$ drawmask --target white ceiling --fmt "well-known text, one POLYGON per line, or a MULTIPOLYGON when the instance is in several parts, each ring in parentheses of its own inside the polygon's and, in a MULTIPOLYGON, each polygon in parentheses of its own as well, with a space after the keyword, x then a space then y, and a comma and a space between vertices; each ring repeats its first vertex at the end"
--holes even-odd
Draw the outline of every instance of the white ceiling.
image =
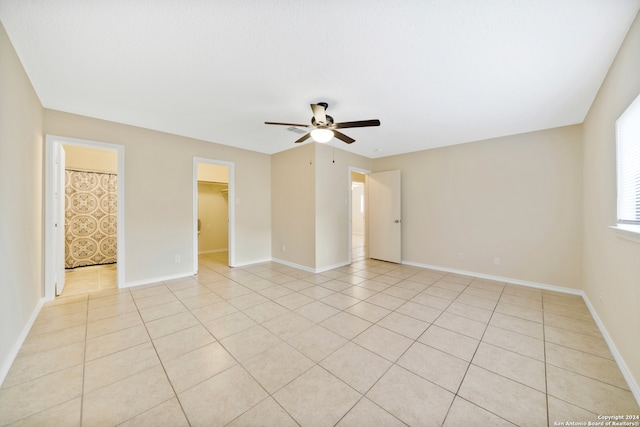
POLYGON ((343 130, 357 141, 350 146, 334 139, 335 146, 371 158, 579 123, 583 120, 640 6, 640 0, 184 0, 0 0, 0 17, 44 107, 143 127, 272 154, 291 148, 299 135, 279 126, 264 126, 264 121, 308 123, 312 115, 308 104, 323 101, 329 102, 328 112, 337 122, 370 119, 381 119, 381 127, 343 130))

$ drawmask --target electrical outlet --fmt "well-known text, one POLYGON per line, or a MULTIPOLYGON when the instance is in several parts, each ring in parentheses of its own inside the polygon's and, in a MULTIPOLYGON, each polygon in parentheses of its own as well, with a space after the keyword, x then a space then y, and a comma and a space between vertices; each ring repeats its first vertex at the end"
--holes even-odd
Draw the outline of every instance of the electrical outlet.
POLYGON ((462 261, 463 259, 464 261, 464 255, 461 251, 458 255, 458 259, 462 261))
POLYGON ((180 255, 175 255, 175 263, 179 263, 181 262, 181 258, 180 255))
POLYGON ((500 257, 494 257, 494 264, 497 265, 501 265, 501 261, 500 257))
POLYGON ((282 245, 282 252, 285 253, 286 253, 286 246, 284 245, 282 245))

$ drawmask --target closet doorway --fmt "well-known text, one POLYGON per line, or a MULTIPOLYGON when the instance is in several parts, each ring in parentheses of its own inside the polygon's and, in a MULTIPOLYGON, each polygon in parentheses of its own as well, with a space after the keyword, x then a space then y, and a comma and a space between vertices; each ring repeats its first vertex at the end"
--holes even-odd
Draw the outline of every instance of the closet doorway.
POLYGON ((123 173, 124 147, 116 145, 70 138, 47 136, 46 146, 45 249, 45 299, 51 299, 59 295, 65 296, 82 293, 99 291, 119 287, 123 282, 123 246, 124 178, 123 173))
POLYGON ((367 235, 366 218, 367 214, 366 210, 367 204, 365 186, 366 174, 370 172, 350 167, 350 194, 351 206, 349 218, 350 242, 350 262, 355 262, 364 260, 367 256, 367 235))
POLYGON ((229 266, 233 266, 233 167, 232 163, 196 158, 194 164, 194 271, 198 272, 198 262, 214 265, 222 263, 229 266))

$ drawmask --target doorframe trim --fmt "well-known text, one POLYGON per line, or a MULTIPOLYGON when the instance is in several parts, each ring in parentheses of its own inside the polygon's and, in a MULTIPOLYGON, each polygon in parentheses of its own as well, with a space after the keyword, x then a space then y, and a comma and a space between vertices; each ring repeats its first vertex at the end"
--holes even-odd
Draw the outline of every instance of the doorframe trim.
POLYGON ((193 161, 193 232, 192 236, 193 244, 193 274, 198 273, 198 231, 197 227, 198 215, 198 163, 203 163, 224 166, 228 167, 228 246, 228 267, 235 267, 235 186, 235 163, 231 162, 194 156, 193 161))
MULTIPOLYGON (((369 175, 373 171, 360 168, 349 166, 348 169, 348 220, 348 233, 347 237, 348 247, 347 254, 348 252, 348 266, 352 263, 352 204, 352 172, 361 173, 359 174, 369 175)), ((365 250, 366 252, 366 243, 368 239, 368 228, 365 223, 365 250)), ((368 214, 368 205, 365 209, 365 222, 368 214)), ((365 184, 365 193, 366 195, 366 182, 365 184)), ((367 197, 365 196, 365 201, 367 201, 367 197)))
POLYGON ((117 152, 117 174, 118 178, 117 189, 117 287, 122 288, 125 284, 125 218, 124 214, 125 190, 124 145, 46 134, 45 139, 45 169, 44 173, 45 181, 44 234, 44 286, 43 293, 45 301, 49 301, 55 299, 55 284, 53 279, 55 272, 53 262, 55 246, 54 235, 55 237, 53 203, 55 161, 55 146, 65 144, 108 150, 117 152))

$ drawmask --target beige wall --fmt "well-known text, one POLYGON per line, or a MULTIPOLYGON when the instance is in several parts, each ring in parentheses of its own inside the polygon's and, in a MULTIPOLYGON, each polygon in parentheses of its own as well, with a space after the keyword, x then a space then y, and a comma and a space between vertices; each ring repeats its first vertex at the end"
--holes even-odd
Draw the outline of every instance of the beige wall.
POLYGON ((121 124, 45 109, 44 114, 44 132, 54 135, 124 145, 125 211, 125 285, 144 283, 163 278, 191 274, 193 265, 193 158, 198 157, 235 163, 235 229, 236 265, 242 265, 270 258, 270 157, 266 155, 226 146, 121 124), (181 257, 181 263, 173 262, 176 255, 181 257))
POLYGON ((273 234, 272 257, 315 270, 322 270, 347 263, 349 259, 350 237, 348 232, 350 179, 349 167, 364 169, 370 169, 371 160, 333 147, 329 144, 309 143, 272 156, 272 195, 273 199, 272 228, 273 234))
POLYGON ((305 145, 272 155, 271 160, 272 228, 272 243, 271 254, 273 258, 315 269, 315 149, 313 143, 305 145))
MULTIPOLYGON (((615 121, 640 93, 640 17, 636 18, 584 122, 584 289, 638 384, 640 377, 640 244, 620 238, 615 231, 608 228, 616 223, 616 174, 615 121)), ((640 390, 635 390, 638 397, 640 390)))
POLYGON ((75 170, 88 171, 117 174, 117 151, 113 150, 107 150, 70 144, 62 144, 65 151, 66 163, 66 168, 75 170))
MULTIPOLYGON (((316 217, 316 270, 323 270, 339 265, 343 265, 349 261, 349 253, 351 249, 351 236, 349 232, 349 215, 351 208, 349 204, 350 182, 350 167, 371 170, 372 160, 335 148, 331 144, 316 144, 316 217)), ((343 144, 336 140, 333 144, 343 144)), ((367 143, 363 141, 355 143, 367 143)))
POLYGON ((0 384, 4 377, 25 333, 31 317, 38 305, 43 292, 42 248, 43 244, 42 220, 43 177, 42 172, 43 150, 42 119, 42 106, 12 46, 4 28, 0 22, 0 326, 0 384))
POLYGON ((402 171, 402 257, 404 261, 472 272, 531 282, 579 289, 581 277, 582 172, 581 163, 581 126, 571 126, 441 148, 374 160, 374 171, 398 169, 402 171), (500 265, 494 265, 494 257, 500 257, 500 265), (464 260, 459 260, 458 253, 464 253, 464 260))

